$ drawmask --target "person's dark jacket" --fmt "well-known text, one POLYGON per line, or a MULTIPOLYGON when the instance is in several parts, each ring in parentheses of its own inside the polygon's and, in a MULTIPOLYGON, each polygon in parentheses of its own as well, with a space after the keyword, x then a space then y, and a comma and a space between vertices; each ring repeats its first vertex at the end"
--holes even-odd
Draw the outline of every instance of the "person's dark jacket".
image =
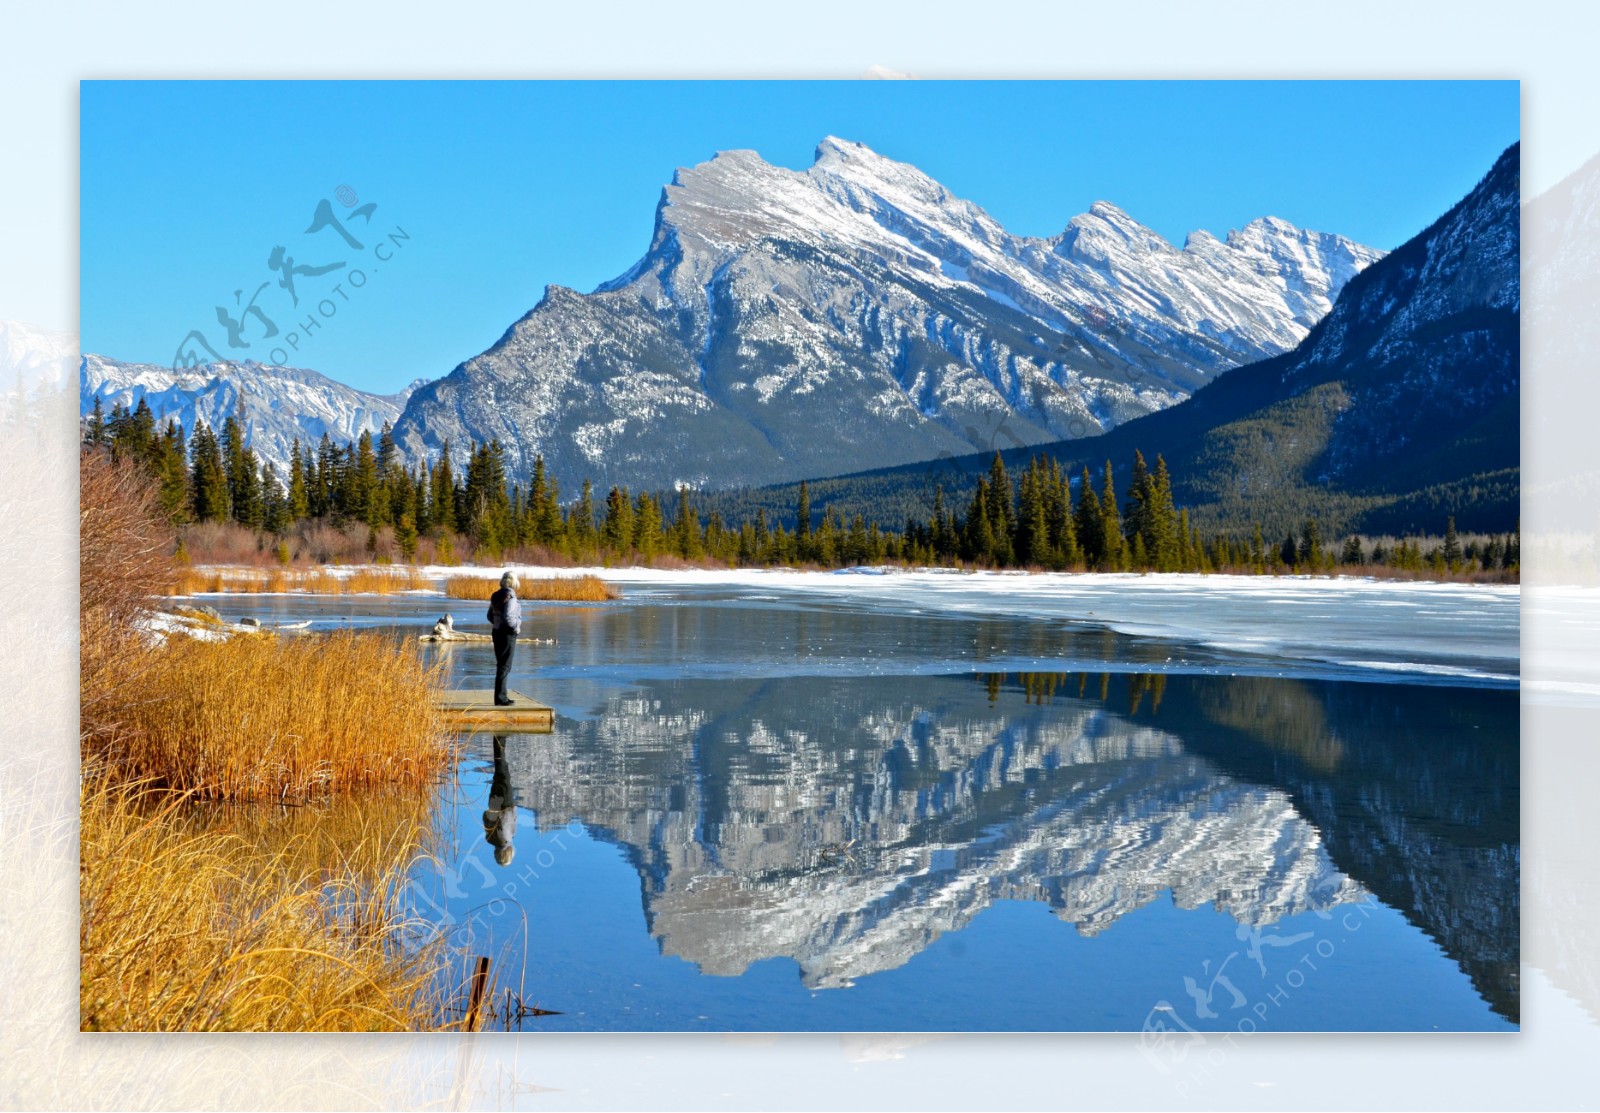
POLYGON ((507 588, 502 587, 491 596, 487 614, 487 619, 493 631, 510 633, 514 636, 520 634, 522 623, 522 615, 519 601, 514 592, 507 588))

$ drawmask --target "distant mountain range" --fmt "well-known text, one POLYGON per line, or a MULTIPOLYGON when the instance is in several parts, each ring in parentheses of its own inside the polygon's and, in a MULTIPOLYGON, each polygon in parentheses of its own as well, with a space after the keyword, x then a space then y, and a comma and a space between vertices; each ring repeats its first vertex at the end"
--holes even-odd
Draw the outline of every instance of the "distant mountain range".
POLYGON ((1512 529, 1519 509, 1519 148, 1512 146, 1466 199, 1391 255, 1266 217, 1220 239, 1198 231, 1178 250, 1104 201, 1048 239, 1018 237, 920 171, 845 140, 826 138, 803 173, 772 166, 750 151, 730 151, 676 175, 663 192, 650 248, 632 269, 587 296, 556 286, 493 347, 441 378, 386 397, 347 388, 313 371, 224 362, 185 373, 89 355, 81 363, 81 407, 148 401, 159 417, 220 422, 241 401, 256 451, 283 467, 292 438, 347 440, 388 423, 409 460, 435 459, 447 439, 460 462, 471 442, 499 438, 514 478, 527 476, 537 454, 568 495, 584 480, 658 490, 685 483, 708 491, 701 504, 734 521, 761 506, 781 519, 793 513, 796 480, 812 479, 813 501, 893 525, 928 513, 935 485, 959 501, 999 448, 1015 466, 1044 451, 1071 466, 1128 465, 1135 448, 1168 458, 1177 497, 1203 529, 1260 524, 1276 535, 1315 515, 1327 531, 1439 531, 1448 513, 1465 529, 1512 529))
POLYGON ((854 143, 828 137, 804 173, 772 166, 751 151, 728 151, 677 175, 663 193, 649 250, 631 269, 587 296, 556 286, 493 347, 413 394, 395 432, 412 459, 495 437, 508 449, 511 472, 526 476, 537 453, 568 492, 583 479, 641 487, 765 484, 970 452, 996 443, 1026 445, 1098 433, 1180 401, 1225 370, 1291 349, 1327 311, 1343 286, 1382 254, 1336 235, 1303 231, 1279 219, 1259 219, 1222 239, 1197 231, 1180 251, 1112 205, 1100 201, 1053 238, 1018 237, 925 174, 854 143))
POLYGON ((172 417, 182 423, 187 434, 193 432, 197 416, 214 430, 241 405, 248 442, 263 461, 271 463, 286 476, 294 438, 314 447, 325 433, 340 445, 366 432, 377 434, 385 422, 395 423, 420 380, 395 395, 378 395, 348 387, 312 370, 262 365, 253 361, 213 363, 182 371, 159 365, 127 363, 92 354, 82 357, 80 368, 80 404, 82 416, 90 414, 97 398, 107 416, 116 404, 134 409, 142 399, 150 406, 159 426, 172 417))
POLYGON ((8 389, 20 384, 26 388, 63 385, 69 381, 71 370, 78 360, 78 342, 75 334, 38 329, 15 321, 0 321, 0 389, 8 389))
MULTIPOLYGON (((1256 521, 1277 538, 1314 515, 1325 532, 1442 532, 1450 514, 1462 529, 1511 530, 1518 519, 1520 466, 1520 148, 1514 144, 1466 197, 1424 231, 1344 285, 1332 310, 1292 351, 1233 370, 1200 389, 1188 400, 1094 438, 1005 450, 1008 465, 1019 467, 1034 453, 1052 454, 1073 470, 1113 462, 1123 483, 1136 448, 1152 462, 1162 453, 1173 471, 1175 498, 1202 528, 1248 529, 1256 521)), ((961 501, 993 458, 990 453, 863 473, 812 484, 813 505, 828 504, 892 523, 927 514, 935 485, 961 501)), ((761 504, 772 514, 791 514, 797 492, 782 486, 712 503, 733 520, 761 504)))

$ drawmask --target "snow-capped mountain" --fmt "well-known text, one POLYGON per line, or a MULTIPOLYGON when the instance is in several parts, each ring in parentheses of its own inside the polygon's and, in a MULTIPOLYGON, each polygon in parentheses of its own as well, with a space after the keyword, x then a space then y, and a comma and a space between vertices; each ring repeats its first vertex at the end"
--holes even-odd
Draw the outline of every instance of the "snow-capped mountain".
POLYGON ((732 976, 770 958, 791 958, 807 987, 828 990, 903 965, 1001 900, 1037 902, 1086 938, 1121 932, 1124 917, 1167 900, 1186 910, 1208 905, 1257 930, 1310 911, 1337 923, 1340 904, 1375 897, 1428 933, 1502 1016, 1518 1016, 1518 867, 1516 707, 1489 693, 1435 687, 1378 709, 1357 687, 1240 677, 1052 678, 1036 674, 1034 687, 995 678, 859 677, 681 678, 606 697, 580 718, 564 718, 534 746, 511 738, 500 750, 511 797, 549 833, 576 821, 623 853, 638 875, 645 925, 664 953, 693 962, 703 973, 732 976), (1428 774, 1449 765, 1455 779, 1428 774))
MULTIPOLYGON (((1315 517, 1325 534, 1441 534, 1452 515, 1462 531, 1509 532, 1518 527, 1520 491, 1520 147, 1513 144, 1460 201, 1425 229, 1344 284, 1334 306, 1291 351, 1232 370, 1196 391, 1191 398, 1089 440, 1063 440, 1047 446, 1001 447, 1008 468, 1021 468, 1035 452, 1053 456, 1070 472, 1112 461, 1123 478, 1135 452, 1164 457, 1174 477, 1174 495, 1200 529, 1248 536, 1256 524, 1270 537, 1300 531, 1307 516, 1315 517)), ((936 477, 947 499, 963 502, 992 462, 990 451, 915 469, 886 469, 829 483, 828 505, 847 516, 886 505, 910 505, 920 517, 929 513, 936 477)), ((794 506, 794 491, 780 486, 760 494, 768 506, 794 506)), ((718 510, 733 521, 744 513, 743 496, 727 495, 718 510)), ((1576 403, 1561 421, 1575 429, 1586 409, 1576 403)), ((1568 297, 1573 313, 1583 303, 1581 288, 1568 297)))
POLYGON ((191 433, 198 417, 215 430, 242 405, 246 440, 261 459, 287 474, 293 439, 315 446, 325 432, 340 445, 367 432, 378 433, 386 421, 393 425, 420 380, 395 395, 378 395, 348 387, 312 370, 262 365, 253 361, 212 363, 181 371, 162 365, 127 363, 88 353, 80 364, 80 405, 82 416, 90 414, 97 398, 107 416, 116 405, 134 408, 142 398, 151 408, 158 426, 175 417, 191 433))
POLYGON ((1038 901, 1084 936, 1098 936, 1128 914, 1162 899, 1187 909, 1210 905, 1253 927, 1360 898, 1364 888, 1333 865, 1319 835, 1283 791, 1230 778, 1168 731, 1128 720, 1088 701, 1057 704, 1051 716, 1015 715, 993 708, 979 685, 927 702, 885 695, 878 684, 829 685, 824 711, 785 718, 782 732, 770 727, 772 705, 748 685, 731 709, 626 695, 608 699, 603 716, 562 726, 537 747, 507 747, 509 780, 519 801, 552 830, 574 817, 622 846, 640 872, 646 920, 664 953, 690 960, 704 973, 729 976, 777 955, 792 958, 811 989, 841 988, 876 972, 902 966, 944 933, 958 931, 998 900, 1038 901), (619 774, 649 765, 654 780, 619 774), (707 755, 704 739, 715 735, 719 748, 707 755))
POLYGON ((0 389, 8 389, 21 383, 26 389, 41 386, 62 386, 68 382, 71 369, 78 359, 78 339, 75 333, 41 330, 18 322, 0 321, 0 389))
POLYGON ((1328 310, 1344 284, 1383 253, 1266 217, 1222 238, 1196 231, 1179 250, 1111 204, 1100 202, 1049 239, 1018 236, 914 167, 830 136, 803 173, 771 165, 751 151, 728 151, 676 175, 662 194, 650 249, 630 270, 585 296, 557 285, 492 348, 414 394, 395 432, 413 457, 494 437, 508 448, 512 472, 525 473, 538 453, 567 490, 587 476, 599 484, 719 486, 768 483, 1098 433, 1181 400, 1224 370, 1292 348, 1328 310))

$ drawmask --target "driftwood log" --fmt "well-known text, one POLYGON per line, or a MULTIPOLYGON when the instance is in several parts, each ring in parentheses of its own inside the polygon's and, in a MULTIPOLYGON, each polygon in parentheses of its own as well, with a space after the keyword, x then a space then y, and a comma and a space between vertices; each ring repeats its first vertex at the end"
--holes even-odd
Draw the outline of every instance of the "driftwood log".
MULTIPOLYGON (((459 631, 454 628, 452 615, 446 614, 435 622, 431 632, 420 636, 419 641, 436 643, 445 642, 492 642, 492 635, 459 631)), ((554 644, 554 639, 524 638, 518 637, 517 644, 554 644)))
MULTIPOLYGON (((434 632, 419 636, 419 641, 429 643, 486 643, 492 641, 492 636, 488 634, 470 633, 458 631, 452 631, 446 634, 434 632)), ((517 644, 532 644, 549 645, 554 644, 554 639, 547 639, 518 637, 517 644)))

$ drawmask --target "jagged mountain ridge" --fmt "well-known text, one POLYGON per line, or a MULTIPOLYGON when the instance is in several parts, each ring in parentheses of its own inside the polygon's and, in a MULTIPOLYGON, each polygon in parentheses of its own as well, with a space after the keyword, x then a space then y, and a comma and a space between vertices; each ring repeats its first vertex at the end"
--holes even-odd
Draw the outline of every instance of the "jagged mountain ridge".
POLYGON ((38 329, 20 322, 0 320, 0 381, 6 388, 19 385, 25 387, 66 385, 72 367, 78 358, 77 336, 72 333, 38 329))
POLYGON ((82 356, 80 367, 80 409, 88 417, 97 398, 107 416, 115 404, 134 408, 142 398, 150 407, 159 426, 175 417, 190 434, 198 417, 214 430, 242 404, 246 440, 260 458, 287 476, 293 440, 315 447, 324 433, 341 445, 367 432, 377 435, 385 422, 394 424, 420 380, 395 395, 379 395, 349 387, 312 370, 265 365, 252 361, 211 363, 180 371, 160 365, 127 363, 93 354, 82 356))
POLYGON ((760 484, 1097 433, 1179 401, 1224 370, 1292 348, 1326 312, 1344 284, 1382 254, 1335 235, 1302 231, 1279 219, 1259 219, 1222 239, 1197 231, 1180 250, 1104 201, 1051 238, 1018 237, 917 169, 830 136, 805 172, 771 166, 752 151, 727 151, 677 174, 663 192, 650 248, 630 270, 585 296, 556 285, 492 347, 414 394, 395 430, 412 459, 496 437, 507 449, 512 474, 527 474, 537 453, 567 491, 583 479, 645 487, 760 484))
POLYGON ((813 712, 781 720, 767 713, 799 680, 739 686, 757 698, 723 709, 694 705, 706 686, 686 683, 655 689, 655 698, 613 697, 596 719, 562 723, 539 746, 508 748, 517 799, 552 829, 575 817, 623 848, 640 873, 646 921, 664 952, 693 961, 705 974, 734 975, 774 955, 792 957, 810 989, 840 988, 878 971, 900 967, 945 932, 956 931, 998 900, 1038 900, 1082 935, 1095 936, 1154 900, 1170 899, 1184 909, 1212 905, 1253 927, 1360 898, 1365 890, 1331 864, 1318 831, 1300 817, 1282 791, 1222 776, 1211 762, 1188 755, 1180 737, 1085 702, 1062 701, 1052 715, 996 709, 969 680, 925 686, 921 699, 886 697, 874 682, 832 684, 813 712), (849 845, 848 861, 825 849, 849 845))
POLYGON ((1098 936, 1153 900, 1212 907, 1253 928, 1375 896, 1435 940, 1500 1016, 1517 1021, 1519 827, 1515 699, 1500 691, 1438 688, 1378 699, 1362 684, 1241 677, 1101 677, 1100 686, 1035 673, 1032 679, 902 677, 890 690, 879 678, 674 681, 607 698, 594 717, 559 718, 554 735, 505 748, 516 800, 549 832, 575 819, 620 849, 637 871, 646 924, 664 952, 692 961, 706 974, 733 975, 777 955, 794 959, 807 986, 830 989, 900 965, 998 900, 1038 901, 1084 936, 1098 936))
MULTIPOLYGON (((1002 449, 1008 467, 1021 468, 1033 454, 1054 455, 1070 472, 1114 463, 1121 487, 1135 450, 1164 455, 1174 474, 1174 494, 1200 528, 1247 536, 1254 522, 1278 538, 1315 515, 1326 534, 1360 530, 1370 533, 1441 533, 1452 514, 1462 529, 1509 532, 1517 524, 1520 445, 1520 146, 1512 145, 1468 194, 1433 224, 1345 284, 1334 307, 1293 351, 1234 369, 1180 403, 1094 438, 1002 449)), ((910 465, 811 483, 814 502, 888 523, 928 515, 936 483, 958 504, 993 460, 991 451, 928 465, 910 465)), ((707 505, 734 521, 762 506, 782 521, 796 503, 793 488, 778 487, 707 505)))

